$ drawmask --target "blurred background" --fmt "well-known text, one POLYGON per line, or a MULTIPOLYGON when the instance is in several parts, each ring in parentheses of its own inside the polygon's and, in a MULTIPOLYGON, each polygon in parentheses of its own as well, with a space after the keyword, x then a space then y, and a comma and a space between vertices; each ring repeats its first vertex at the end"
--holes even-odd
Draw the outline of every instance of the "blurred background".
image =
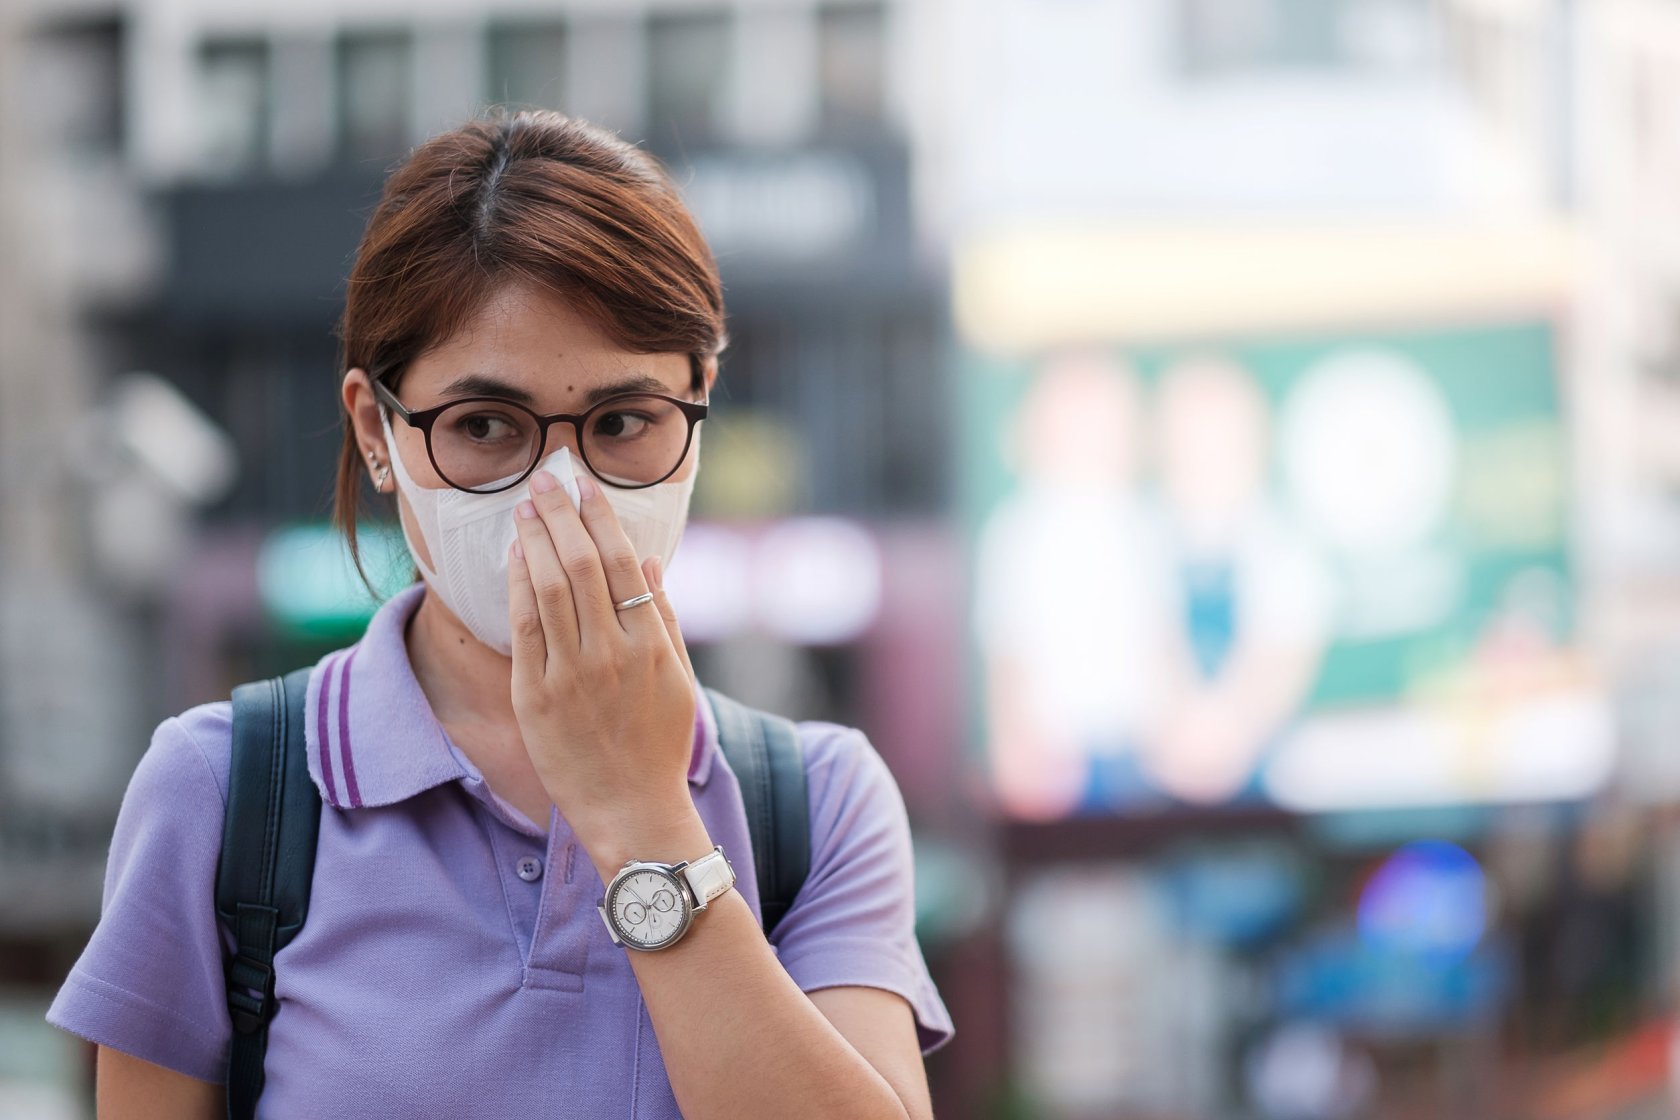
POLYGON ((918 839, 918 933, 959 1032, 928 1064, 940 1116, 977 1118, 1638 1120, 1673 1115, 1680 1066, 1680 407, 1680 5, 1658 0, 6 0, 0 24, 0 1117, 91 1116, 91 1052, 40 1018, 94 924, 114 811, 158 719, 354 640, 372 609, 326 523, 337 423, 334 323, 350 254, 386 171, 412 144, 494 102, 564 108, 641 140, 671 166, 721 259, 731 327, 693 514, 670 578, 702 678, 748 703, 862 726, 899 777, 918 839))

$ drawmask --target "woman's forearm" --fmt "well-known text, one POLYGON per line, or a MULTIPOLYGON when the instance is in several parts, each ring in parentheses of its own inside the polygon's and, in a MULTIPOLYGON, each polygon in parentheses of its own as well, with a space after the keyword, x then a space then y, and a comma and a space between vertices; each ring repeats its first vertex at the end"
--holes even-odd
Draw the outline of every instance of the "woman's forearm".
MULTIPOLYGON (((824 1016, 781 966, 740 891, 732 889, 713 901, 676 945, 652 953, 625 949, 638 981, 678 1105, 687 1120, 783 1120, 787 1117, 908 1120, 908 1111, 891 1086, 824 1016)), ((628 821, 598 830, 595 845, 580 835, 604 882, 608 882, 628 858, 672 862, 700 857, 713 847, 702 819, 691 809, 649 829, 628 821)))

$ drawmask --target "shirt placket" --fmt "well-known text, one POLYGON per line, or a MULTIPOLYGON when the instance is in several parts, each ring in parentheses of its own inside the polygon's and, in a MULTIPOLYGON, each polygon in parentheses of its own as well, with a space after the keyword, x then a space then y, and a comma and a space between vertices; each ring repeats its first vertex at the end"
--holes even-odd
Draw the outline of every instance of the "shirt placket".
POLYGON ((463 782, 488 817, 496 865, 508 903, 509 918, 522 963, 522 987, 564 991, 582 991, 588 957, 589 926, 581 919, 588 918, 585 897, 597 879, 573 832, 557 812, 551 814, 546 838, 503 802, 479 779, 467 778, 463 782))
POLYGON ((595 903, 588 897, 597 881, 593 868, 564 819, 556 812, 550 818, 546 868, 543 874, 539 903, 526 971, 526 986, 581 991, 588 960, 590 926, 586 922, 600 920, 590 913, 595 903))

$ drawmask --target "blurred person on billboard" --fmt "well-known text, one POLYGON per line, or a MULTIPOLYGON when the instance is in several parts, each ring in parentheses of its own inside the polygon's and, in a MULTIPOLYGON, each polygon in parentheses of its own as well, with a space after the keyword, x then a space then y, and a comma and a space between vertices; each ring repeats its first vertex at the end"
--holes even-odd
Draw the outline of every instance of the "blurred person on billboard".
POLYGON ((1148 718, 1145 708, 1153 690, 1154 651, 1150 646, 1161 578, 1148 569, 1156 551, 1136 488, 1143 420, 1141 391, 1131 370, 1100 350, 1062 353, 1043 362, 1014 419, 1008 448, 1018 474, 1015 489, 998 505, 983 529, 978 552, 978 628, 985 657, 995 785, 1013 812, 1030 817, 1063 815, 1104 785, 1118 785, 1133 797, 1143 794, 1131 760, 1148 718), (1076 583, 1067 578, 1074 569, 1090 575, 1076 583))
POLYGON ((1017 480, 981 528, 977 564, 977 630, 985 658, 994 783, 1009 811, 1027 818, 1132 809, 1173 799, 1195 803, 1225 802, 1245 790, 1268 738, 1299 708, 1312 684, 1327 640, 1331 576, 1268 500, 1269 414, 1264 397, 1244 368, 1229 359, 1195 355, 1172 367, 1147 396, 1132 369, 1115 356, 1094 348, 1056 354, 1039 365, 1007 430, 1017 480), (1070 600, 1069 564, 1092 575, 1070 600), (1158 482, 1159 498, 1146 491, 1149 467, 1158 482))
POLYGON ((1330 619, 1330 574, 1274 506, 1269 496, 1270 416, 1264 396, 1246 369, 1226 357, 1187 358, 1166 371, 1158 389, 1159 464, 1170 577, 1167 606, 1177 623, 1164 629, 1159 652, 1166 679, 1156 724, 1143 741, 1145 770, 1161 788, 1190 803, 1216 803, 1242 793, 1268 740, 1307 698, 1325 649, 1330 619))

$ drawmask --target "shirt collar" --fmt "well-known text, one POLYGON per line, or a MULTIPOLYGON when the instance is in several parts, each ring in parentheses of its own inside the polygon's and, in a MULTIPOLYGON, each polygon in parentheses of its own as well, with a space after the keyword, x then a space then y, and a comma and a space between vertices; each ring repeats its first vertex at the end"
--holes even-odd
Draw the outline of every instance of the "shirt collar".
MULTIPOLYGON (((443 783, 467 777, 468 772, 450 749, 449 743, 413 673, 404 638, 405 625, 424 595, 424 584, 417 582, 381 604, 358 643, 326 655, 312 670, 307 695, 306 739, 309 770, 326 803, 342 809, 382 806, 399 802, 443 783)), ((702 690, 695 684, 696 718, 689 773, 691 787, 705 787, 718 749, 716 722, 702 690)))

